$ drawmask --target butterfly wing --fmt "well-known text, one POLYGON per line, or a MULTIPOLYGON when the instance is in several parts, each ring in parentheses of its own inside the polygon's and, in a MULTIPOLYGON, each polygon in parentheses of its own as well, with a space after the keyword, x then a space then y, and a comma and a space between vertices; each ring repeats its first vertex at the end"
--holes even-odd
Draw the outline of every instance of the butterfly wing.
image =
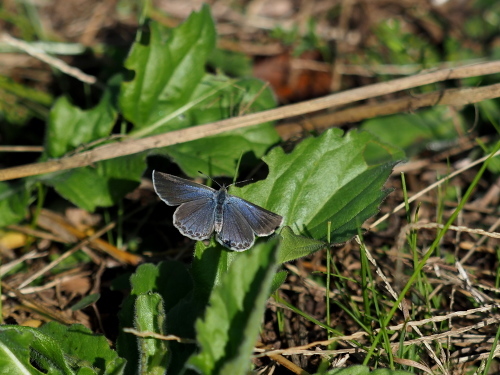
POLYGON ((184 235, 194 240, 202 240, 210 238, 214 230, 216 200, 215 199, 217 191, 209 187, 165 173, 153 171, 153 182, 154 188, 159 197, 168 205, 172 206, 181 205, 174 211, 173 222, 175 227, 184 235))
POLYGON ((216 193, 216 190, 206 186, 175 176, 157 171, 153 171, 152 177, 154 188, 157 194, 167 205, 174 206, 191 201, 202 199, 208 199, 213 198, 216 193))
POLYGON ((235 207, 235 208, 244 218, 255 234, 260 237, 271 235, 282 223, 283 217, 245 200, 238 197, 229 195, 228 200, 228 204, 235 207))
POLYGON ((223 222, 222 227, 216 238, 220 244, 234 251, 244 251, 250 248, 253 244, 255 240, 254 232, 250 226, 236 206, 228 202, 223 205, 223 222))
POLYGON ((194 240, 204 240, 210 238, 214 230, 216 200, 212 198, 203 198, 194 200, 181 204, 176 210, 173 217, 174 221, 173 224, 182 234, 194 240))

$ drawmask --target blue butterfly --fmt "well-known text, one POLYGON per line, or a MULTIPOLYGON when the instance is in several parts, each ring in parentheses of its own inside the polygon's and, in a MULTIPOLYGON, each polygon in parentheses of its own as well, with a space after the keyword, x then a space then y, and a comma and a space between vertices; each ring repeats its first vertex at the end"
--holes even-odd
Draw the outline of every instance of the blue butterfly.
POLYGON ((173 217, 173 224, 182 234, 194 240, 205 240, 210 238, 215 230, 217 241, 225 247, 235 251, 244 251, 252 247, 255 241, 255 235, 260 237, 271 235, 282 223, 283 217, 236 196, 229 195, 224 185, 218 190, 175 176, 161 172, 153 171, 152 177, 154 188, 158 196, 169 206, 179 206, 175 211, 173 217))

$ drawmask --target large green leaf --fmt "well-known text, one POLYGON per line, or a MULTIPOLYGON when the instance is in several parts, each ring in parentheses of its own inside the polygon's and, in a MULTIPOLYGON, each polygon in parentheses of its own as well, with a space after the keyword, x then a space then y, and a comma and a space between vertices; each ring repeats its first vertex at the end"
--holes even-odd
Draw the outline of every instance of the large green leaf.
MULTIPOLYGON (((328 222, 330 222, 330 236, 333 243, 345 242, 357 234, 360 226, 369 218, 378 212, 378 207, 390 191, 382 188, 401 154, 400 149, 383 143, 370 133, 353 131, 344 135, 340 129, 331 129, 319 137, 307 139, 297 146, 291 153, 287 154, 280 148, 273 149, 263 160, 268 164, 269 174, 265 180, 250 184, 242 188, 232 187, 230 192, 274 212, 284 216, 284 227, 281 233, 283 239, 278 257, 279 262, 289 261, 307 255, 324 247, 328 232, 328 222)), ((193 268, 200 264, 200 272, 196 272, 197 278, 206 278, 199 285, 205 285, 208 291, 217 283, 217 277, 226 271, 234 254, 225 252, 221 255, 219 246, 214 245, 196 252, 193 268), (226 258, 220 258, 225 254, 226 258)))
MULTIPOLYGON (((14 326, 2 326, 0 329, 0 368, 2 374, 41 374, 45 373, 36 369, 31 363, 31 352, 30 347, 35 339, 33 332, 14 326)), ((71 370, 67 367, 59 373, 66 374, 72 374, 71 370)), ((43 369, 47 371, 49 369, 43 369)))
POLYGON ((287 262, 298 258, 302 256, 306 256, 326 247, 328 245, 323 241, 314 239, 294 234, 292 229, 288 226, 282 228, 280 235, 282 239, 278 260, 281 263, 287 262))
POLYGON ((97 163, 92 167, 87 167, 75 169, 43 177, 44 182, 53 187, 62 196, 72 202, 76 205, 88 211, 93 211, 99 206, 112 206, 117 202, 126 194, 139 185, 141 176, 146 167, 145 154, 133 155, 102 161, 97 163))
POLYGON ((0 365, 1 373, 10 374, 96 374, 101 373, 118 375, 123 373, 125 360, 117 356, 116 352, 110 349, 109 345, 104 336, 94 334, 88 329, 81 325, 74 325, 67 327, 54 322, 46 324, 39 329, 28 327, 13 326, 5 325, 0 327, 0 365), (36 363, 37 367, 44 372, 37 371, 30 363, 36 363))
MULTIPOLYGON (((356 234, 363 222, 378 212, 378 207, 390 190, 381 190, 396 161, 392 160, 379 164, 373 164, 372 160, 367 158, 367 153, 372 154, 374 148, 379 147, 390 159, 400 154, 399 149, 386 145, 367 132, 352 131, 343 136, 340 129, 331 129, 319 137, 306 139, 287 155, 281 148, 274 148, 263 160, 269 165, 269 175, 265 180, 240 188, 232 188, 231 193, 242 197, 283 216, 285 225, 289 225, 296 235, 302 235, 314 239, 309 245, 292 237, 282 242, 282 250, 278 257, 279 261, 287 261, 307 254, 322 247, 316 240, 325 240, 327 236, 327 223, 331 222, 331 240, 336 243, 346 241, 356 234), (283 244, 290 246, 284 249, 283 244)), ((292 231, 285 231, 282 235, 293 236, 292 231)))
MULTIPOLYGON (((165 117, 173 113, 190 101, 193 93, 205 75, 205 61, 215 46, 215 27, 208 6, 204 6, 199 12, 193 12, 185 22, 175 29, 168 29, 155 22, 148 22, 139 36, 140 40, 135 42, 124 66, 135 73, 131 81, 123 82, 120 94, 119 101, 124 117, 131 122, 138 128, 152 128, 151 132, 155 130, 156 124, 164 123, 165 117)), ((175 124, 179 128, 187 126, 188 122, 179 121, 175 124)), ((168 130, 162 127, 161 131, 172 130, 171 125, 168 130)))
MULTIPOLYGON (((205 74, 205 64, 215 45, 215 28, 208 7, 203 7, 201 11, 193 13, 184 23, 175 29, 167 29, 152 21, 146 24, 147 30, 143 31, 140 39, 133 46, 125 66, 135 74, 132 79, 122 83, 119 103, 125 118, 133 123, 134 129, 130 134, 136 137, 170 131, 212 122, 245 113, 264 110, 275 106, 275 100, 272 93, 261 81, 254 79, 231 79, 223 75, 205 74)), ((199 170, 211 175, 234 175, 237 161, 244 153, 250 153, 255 158, 260 158, 279 138, 271 124, 262 124, 233 132, 180 144, 155 151, 172 157, 187 175, 195 176, 199 170)))
POLYGON ((109 344, 104 335, 96 334, 82 325, 76 324, 69 326, 65 326, 55 322, 51 322, 46 324, 39 329, 40 334, 50 338, 59 344, 62 349, 66 360, 71 359, 71 366, 78 368, 87 368, 99 373, 118 375, 123 373, 124 366, 126 361, 118 356, 116 352, 110 348, 109 344))
POLYGON ((204 375, 214 374, 241 375, 246 374, 250 367, 250 357, 260 329, 260 325, 265 308, 266 301, 270 293, 275 269, 276 250, 274 244, 261 244, 251 250, 238 255, 227 272, 221 276, 221 282, 214 289, 210 296, 209 305, 203 319, 199 319, 196 324, 197 338, 201 348, 200 352, 190 358, 189 365, 204 375))

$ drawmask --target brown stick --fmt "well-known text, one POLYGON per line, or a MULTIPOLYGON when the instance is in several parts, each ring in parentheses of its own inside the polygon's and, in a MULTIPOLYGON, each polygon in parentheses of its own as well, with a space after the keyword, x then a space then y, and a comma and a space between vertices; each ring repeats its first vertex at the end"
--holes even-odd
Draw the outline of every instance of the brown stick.
POLYGON ((0 181, 80 167, 87 166, 99 161, 137 153, 155 148, 168 146, 180 143, 215 135, 224 132, 293 116, 301 115, 334 106, 342 105, 419 86, 433 83, 449 79, 455 79, 492 74, 500 72, 500 61, 496 61, 453 68, 449 68, 398 79, 387 82, 383 82, 338 93, 312 100, 265 111, 228 119, 216 122, 161 134, 141 139, 131 139, 118 143, 105 145, 76 155, 46 162, 32 164, 0 170, 0 181))
POLYGON ((342 110, 327 113, 323 113, 310 117, 300 122, 296 121, 280 123, 277 127, 277 131, 283 140, 287 140, 305 131, 320 130, 349 123, 357 122, 371 118, 404 112, 409 112, 414 111, 420 108, 441 105, 461 106, 479 102, 490 99, 496 98, 500 96, 500 83, 491 85, 479 87, 468 87, 456 89, 450 89, 422 94, 410 97, 405 97, 378 103, 357 106, 342 110))

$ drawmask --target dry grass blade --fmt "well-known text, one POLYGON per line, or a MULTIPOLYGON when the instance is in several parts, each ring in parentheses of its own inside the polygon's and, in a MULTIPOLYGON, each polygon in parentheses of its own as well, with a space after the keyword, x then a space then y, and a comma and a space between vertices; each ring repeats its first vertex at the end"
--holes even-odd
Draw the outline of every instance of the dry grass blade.
POLYGON ((78 248, 80 248, 90 243, 94 248, 104 252, 121 262, 133 265, 137 265, 142 261, 142 257, 117 248, 108 242, 99 238, 100 236, 113 228, 115 224, 113 223, 105 227, 92 236, 87 236, 87 234, 79 230, 69 223, 63 217, 48 210, 42 209, 37 223, 51 229, 55 227, 59 227, 68 235, 72 236, 85 242, 78 248))
POLYGON ((15 296, 17 300, 21 302, 23 307, 40 315, 49 317, 51 321, 52 319, 66 325, 80 323, 76 321, 68 318, 55 309, 51 307, 44 305, 34 298, 22 294, 18 289, 12 288, 6 283, 2 281, 1 285, 2 285, 3 290, 7 292, 11 296, 15 296))
MULTIPOLYGON (((408 203, 414 202, 417 199, 431 190, 446 182, 446 181, 483 162, 488 159, 492 155, 487 155, 482 157, 452 173, 444 178, 432 184, 415 195, 408 199, 408 203)), ((387 219, 391 215, 399 211, 405 207, 405 203, 403 202, 392 210, 391 212, 384 215, 372 224, 370 226, 368 229, 369 230, 375 227, 387 219)), ((492 157, 500 156, 500 151, 497 151, 492 157)))
POLYGON ((6 43, 19 49, 38 59, 63 72, 83 82, 90 84, 99 84, 96 78, 92 76, 88 75, 84 73, 79 69, 70 66, 61 60, 48 55, 41 50, 37 49, 33 47, 29 44, 21 40, 14 38, 5 32, 0 35, 0 41, 6 43))
POLYGON ((491 62, 440 70, 357 88, 334 94, 328 96, 270 110, 246 115, 216 122, 139 139, 130 139, 117 143, 109 144, 75 155, 59 159, 0 170, 0 181, 8 180, 86 166, 90 165, 96 162, 133 154, 152 149, 190 141, 266 122, 305 114, 331 107, 350 103, 445 80, 478 76, 492 74, 500 72, 500 61, 491 62))
POLYGON ((69 257, 79 250, 85 246, 89 244, 94 240, 97 239, 110 230, 115 227, 115 223, 111 223, 106 226, 92 235, 86 238, 81 241, 71 249, 67 251, 55 260, 51 262, 44 267, 33 274, 24 281, 18 288, 21 289, 28 285, 46 272, 53 268, 59 264, 65 259, 69 257))
POLYGON ((154 332, 148 331, 138 331, 134 329, 130 328, 123 328, 124 333, 125 332, 130 333, 136 336, 146 338, 150 337, 166 341, 176 341, 180 343, 190 344, 197 343, 197 341, 192 339, 182 338, 178 336, 174 335, 162 335, 154 332))
MULTIPOLYGON (((398 238, 397 245, 397 249, 401 249, 404 245, 405 240, 407 235, 413 230, 426 229, 443 229, 445 225, 436 223, 413 223, 407 225, 403 227, 398 238)), ((480 229, 474 229, 463 226, 458 226, 450 225, 448 229, 458 232, 464 232, 477 234, 492 238, 500 238, 500 233, 496 232, 488 232, 484 230, 480 229)))

